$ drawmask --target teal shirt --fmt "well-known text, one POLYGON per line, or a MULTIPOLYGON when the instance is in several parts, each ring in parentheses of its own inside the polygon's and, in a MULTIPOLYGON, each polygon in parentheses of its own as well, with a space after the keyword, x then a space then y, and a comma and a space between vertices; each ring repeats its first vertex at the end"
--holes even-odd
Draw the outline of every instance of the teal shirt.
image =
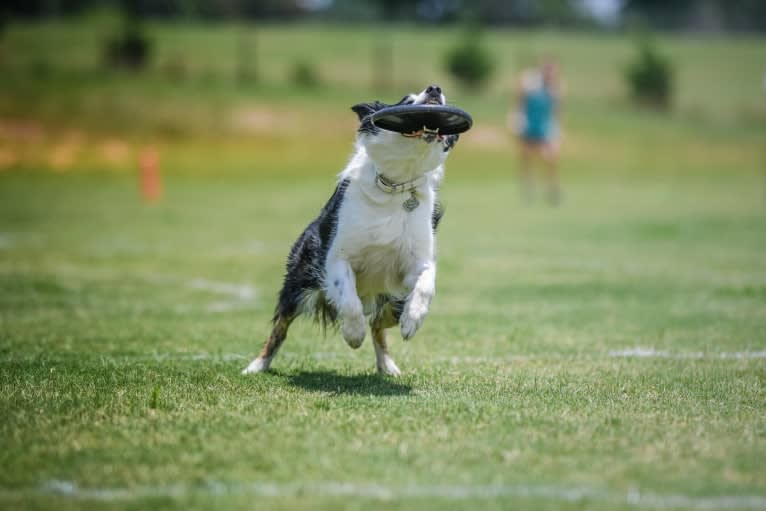
POLYGON ((523 134, 524 138, 532 140, 546 140, 551 136, 553 120, 552 119, 554 111, 555 99, 548 89, 543 86, 538 89, 530 92, 525 95, 524 102, 524 112, 526 120, 526 126, 523 134))

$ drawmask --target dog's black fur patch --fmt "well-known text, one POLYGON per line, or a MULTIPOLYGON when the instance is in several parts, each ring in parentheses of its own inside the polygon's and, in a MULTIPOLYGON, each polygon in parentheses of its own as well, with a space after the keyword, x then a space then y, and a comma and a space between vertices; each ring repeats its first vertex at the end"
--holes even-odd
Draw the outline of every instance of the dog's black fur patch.
POLYGON ((361 133, 367 133, 375 135, 379 133, 379 129, 374 125, 370 119, 370 115, 384 108, 392 106, 378 101, 375 101, 370 103, 362 103, 352 106, 351 109, 358 115, 360 123, 358 130, 361 133))
POLYGON ((444 142, 445 146, 444 148, 444 152, 447 152, 453 148, 457 142, 459 138, 459 135, 455 134, 456 135, 449 135, 445 136, 445 140, 444 142))
POLYGON ((379 129, 373 124, 369 118, 370 115, 384 108, 401 105, 411 104, 415 101, 408 95, 402 98, 398 103, 392 104, 388 104, 378 101, 356 104, 350 108, 358 115, 360 122, 359 132, 364 133, 376 134, 379 133, 379 129))
POLYGON ((337 311, 325 298, 321 290, 324 282, 326 257, 335 235, 338 219, 338 213, 350 180, 346 179, 338 183, 333 194, 318 216, 303 232, 292 247, 287 260, 285 277, 273 319, 275 323, 279 317, 294 318, 300 311, 301 303, 309 292, 320 291, 313 311, 308 311, 313 314, 315 320, 324 326, 335 323, 337 316, 337 311))

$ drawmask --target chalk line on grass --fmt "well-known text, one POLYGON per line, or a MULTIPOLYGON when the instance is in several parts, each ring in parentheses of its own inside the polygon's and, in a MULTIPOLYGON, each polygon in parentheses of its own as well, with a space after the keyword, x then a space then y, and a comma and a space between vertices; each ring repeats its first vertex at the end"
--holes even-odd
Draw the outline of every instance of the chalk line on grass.
MULTIPOLYGON (((570 355, 555 353, 520 355, 478 356, 438 355, 426 357, 420 362, 429 364, 440 363, 449 363, 453 365, 507 364, 517 362, 537 360, 597 360, 605 358, 663 358, 675 360, 750 360, 766 358, 766 351, 716 352, 673 352, 642 348, 631 348, 624 350, 619 350, 589 354, 585 353, 577 353, 570 355)), ((231 352, 157 352, 133 354, 101 354, 100 358, 107 361, 199 361, 229 361, 250 360, 253 355, 231 352)), ((336 360, 355 358, 355 353, 350 351, 312 351, 308 353, 296 353, 288 351, 280 354, 280 358, 295 359, 336 360)), ((38 360, 38 356, 10 356, 0 357, 0 362, 8 362, 30 360, 38 360)), ((43 357, 49 361, 64 361, 70 358, 54 354, 43 357)))
POLYGON ((256 294, 255 290, 252 286, 245 284, 234 284, 198 278, 189 282, 189 286, 193 288, 221 295, 229 299, 213 302, 207 305, 206 310, 209 312, 225 312, 243 307, 247 307, 249 303, 254 301, 256 294))
POLYGON ((489 356, 439 355, 428 359, 432 361, 448 362, 453 365, 472 364, 482 364, 522 362, 532 360, 560 359, 577 360, 596 360, 604 358, 649 358, 719 360, 741 360, 766 358, 766 350, 754 351, 721 352, 683 351, 674 352, 640 347, 617 350, 611 350, 607 352, 577 353, 568 354, 557 352, 530 354, 516 354, 489 356))
POLYGON ((634 347, 620 350, 613 350, 609 351, 609 356, 619 358, 657 358, 680 359, 753 359, 766 358, 766 350, 756 351, 722 352, 674 352, 662 350, 657 350, 653 348, 634 347))
MULTIPOLYGON (((236 353, 220 353, 199 352, 195 353, 156 353, 152 355, 147 355, 141 358, 144 360, 154 360, 158 361, 169 360, 209 361, 226 361, 249 360, 249 357, 245 355, 236 353)), ((125 357, 129 359, 133 359, 130 355, 125 357)))
POLYGON ((18 489, 0 488, 0 498, 19 498, 39 496, 56 496, 78 500, 115 501, 138 500, 148 498, 170 498, 236 496, 282 497, 337 497, 388 500, 414 498, 430 498, 446 500, 485 500, 509 498, 532 498, 562 502, 579 502, 622 503, 632 507, 654 509, 691 509, 707 511, 740 509, 755 510, 766 510, 766 495, 733 495, 699 496, 676 494, 660 494, 632 489, 626 493, 584 486, 572 486, 513 484, 475 485, 411 484, 394 486, 372 483, 333 481, 306 483, 285 483, 265 481, 247 483, 240 482, 210 481, 199 485, 179 484, 127 487, 82 487, 73 481, 51 480, 32 488, 18 489))
POLYGON ((246 284, 234 284, 198 278, 189 282, 190 287, 203 290, 234 297, 240 300, 252 300, 255 296, 255 290, 250 286, 246 284))

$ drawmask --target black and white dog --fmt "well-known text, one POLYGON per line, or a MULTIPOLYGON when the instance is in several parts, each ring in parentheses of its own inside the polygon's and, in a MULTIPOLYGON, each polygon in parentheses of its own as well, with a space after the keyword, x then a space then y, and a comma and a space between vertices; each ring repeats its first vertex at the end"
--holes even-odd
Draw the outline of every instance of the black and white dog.
MULTIPOLYGON (((442 136, 427 130, 404 135, 375 127, 367 116, 388 105, 376 101, 352 106, 361 121, 352 158, 340 175, 335 191, 317 218, 305 230, 293 246, 288 257, 286 274, 273 319, 273 329, 260 354, 242 373, 249 374, 267 370, 285 338, 291 322, 302 313, 312 315, 323 325, 340 323, 342 334, 348 345, 355 349, 361 346, 370 323, 379 373, 398 376, 401 372, 387 352, 385 329, 399 324, 404 340, 412 338, 423 323, 434 295, 436 274, 434 233, 443 213, 436 193, 444 173, 443 164, 458 135, 442 136)), ((398 104, 446 104, 440 87, 431 85, 418 94, 407 95, 398 104)))

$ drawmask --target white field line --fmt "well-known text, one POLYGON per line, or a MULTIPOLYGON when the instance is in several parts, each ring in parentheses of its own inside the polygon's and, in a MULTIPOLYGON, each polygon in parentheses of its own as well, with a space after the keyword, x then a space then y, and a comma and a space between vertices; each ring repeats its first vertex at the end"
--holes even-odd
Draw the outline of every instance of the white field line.
POLYGON ((728 352, 709 353, 703 352, 673 352, 661 350, 656 350, 652 348, 635 347, 621 350, 613 350, 608 352, 610 357, 625 358, 658 358, 681 359, 749 359, 766 358, 766 350, 756 351, 728 352))
POLYGON ((240 300, 252 300, 255 296, 255 291, 251 286, 244 284, 234 284, 203 279, 195 279, 189 282, 190 287, 228 296, 234 297, 240 300))
POLYGON ((601 352, 595 353, 574 353, 570 355, 554 352, 543 354, 483 356, 438 356, 430 360, 447 361, 454 365, 471 364, 490 364, 518 362, 532 360, 560 359, 575 360, 597 360, 603 358, 655 358, 678 359, 723 360, 741 360, 766 358, 766 350, 754 351, 722 352, 704 352, 700 351, 688 352, 680 351, 676 352, 659 350, 638 347, 619 350, 611 350, 606 353, 601 352))
POLYGON ((245 284, 234 284, 203 279, 194 279, 188 283, 189 287, 224 296, 225 300, 213 302, 207 305, 206 310, 209 312, 225 312, 243 307, 247 307, 249 303, 254 301, 256 294, 255 290, 252 286, 245 284))
MULTIPOLYGON (((107 363, 132 362, 152 362, 175 361, 242 361, 251 360, 254 355, 247 355, 235 353, 217 353, 201 352, 191 353, 178 352, 174 353, 157 353, 135 354, 103 354, 97 357, 97 359, 107 363)), ((29 356, 23 357, 9 356, 7 357, 0 357, 0 362, 8 362, 31 361, 39 360, 38 356, 29 356)), ((75 356, 58 356, 45 356, 43 360, 55 362, 63 362, 77 357, 75 356)))
POLYGON ((622 503, 633 507, 655 509, 736 510, 766 510, 766 496, 750 495, 697 496, 677 494, 660 494, 635 490, 624 493, 587 487, 544 485, 428 485, 409 484, 401 486, 345 482, 285 483, 263 481, 250 483, 211 481, 201 485, 176 484, 151 486, 123 487, 82 487, 71 481, 51 480, 36 488, 18 489, 0 489, 0 499, 16 499, 39 496, 54 496, 80 500, 111 501, 125 501, 149 498, 176 498, 210 496, 308 497, 340 497, 385 500, 416 498, 431 498, 447 500, 480 500, 510 498, 530 498, 563 502, 577 502, 622 503))
MULTIPOLYGON (((672 352, 643 348, 632 348, 630 349, 589 354, 579 353, 568 355, 556 353, 520 355, 476 356, 447 356, 443 355, 429 356, 425 362, 432 363, 448 363, 455 365, 504 364, 534 360, 597 360, 605 358, 662 358, 680 360, 749 360, 766 358, 766 351, 718 352, 672 352)), ((153 352, 142 354, 102 354, 100 358, 106 361, 171 361, 175 360, 188 361, 224 361, 251 360, 255 353, 212 352, 202 352, 153 352)), ((319 360, 330 360, 351 359, 355 357, 354 352, 338 351, 340 352, 315 351, 305 354, 301 354, 287 351, 280 353, 279 358, 295 359, 308 358, 319 360)), ((0 362, 36 360, 37 356, 11 356, 0 357, 0 362)), ((68 357, 54 356, 46 356, 45 360, 66 360, 68 357)))

